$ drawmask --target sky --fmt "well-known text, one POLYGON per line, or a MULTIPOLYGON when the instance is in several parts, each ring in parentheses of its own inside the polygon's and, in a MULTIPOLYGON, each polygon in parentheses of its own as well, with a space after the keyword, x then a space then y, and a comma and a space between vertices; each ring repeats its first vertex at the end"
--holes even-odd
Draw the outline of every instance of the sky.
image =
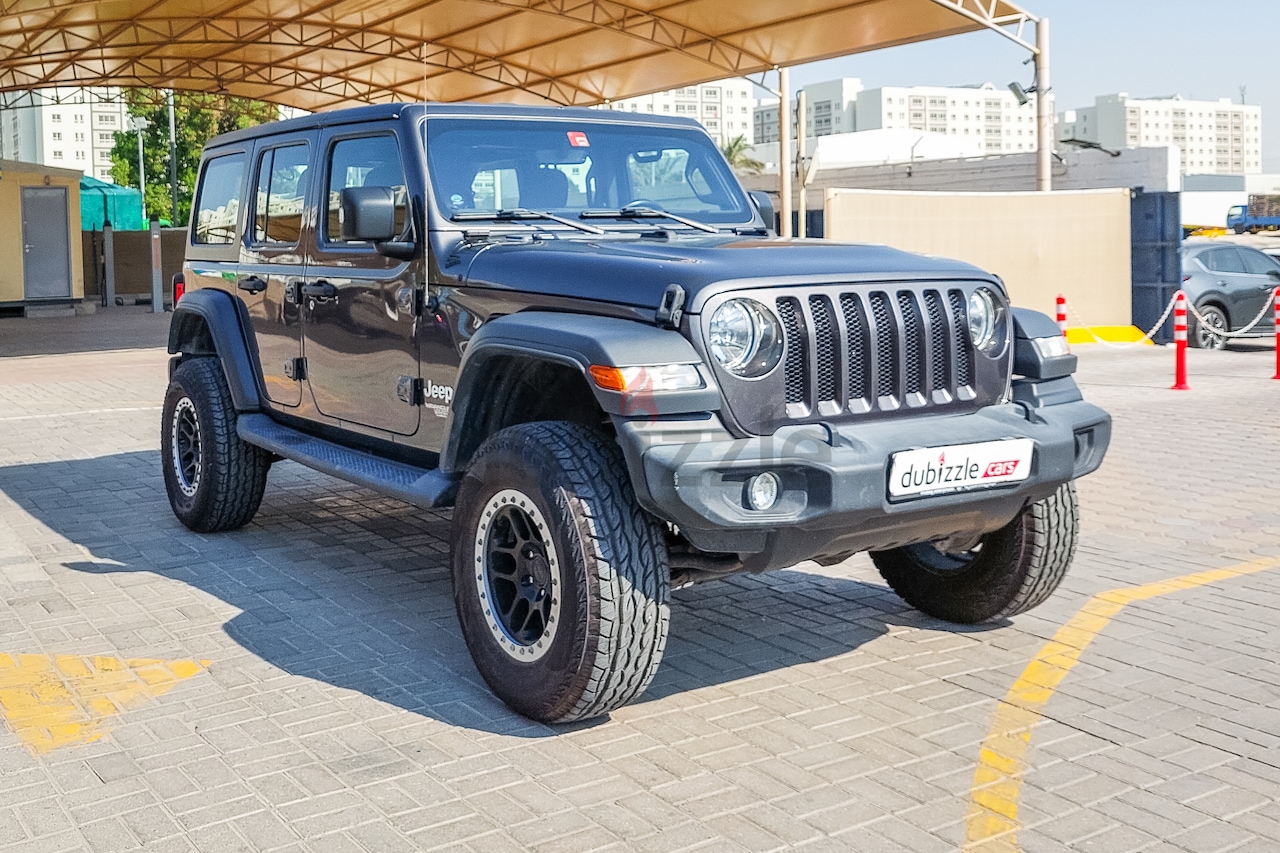
MULTIPOLYGON (((1050 19, 1050 55, 1055 111, 1092 105, 1096 95, 1126 92, 1135 97, 1180 95, 1189 99, 1215 100, 1224 97, 1240 102, 1240 86, 1246 86, 1245 102, 1263 106, 1263 171, 1280 174, 1280 3, 1275 0, 1237 0, 1227 3, 1205 0, 1016 0, 1027 12, 1050 19)), ((846 76, 859 78, 867 89, 887 85, 955 85, 990 82, 1002 87, 1012 80, 1029 87, 1033 76, 1031 64, 1023 65, 1027 51, 992 32, 979 32, 794 67, 791 73, 792 87, 846 76)))

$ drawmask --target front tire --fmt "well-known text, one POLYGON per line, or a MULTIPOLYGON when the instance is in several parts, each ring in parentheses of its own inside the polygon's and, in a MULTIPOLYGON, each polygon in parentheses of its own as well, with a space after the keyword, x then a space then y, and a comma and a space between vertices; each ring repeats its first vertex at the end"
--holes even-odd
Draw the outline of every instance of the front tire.
POLYGON ((519 713, 541 722, 556 723, 597 717, 628 703, 645 691, 659 665, 667 637, 669 570, 663 529, 637 505, 618 445, 582 426, 557 421, 516 425, 494 434, 478 449, 461 484, 453 516, 452 569, 455 603, 462 632, 479 672, 497 696, 519 713))
POLYGON ((941 552, 928 542, 870 554, 885 581, 909 604, 926 614, 951 622, 970 624, 995 621, 1028 611, 1044 602, 1060 584, 1072 560, 1078 535, 1079 517, 1075 486, 1067 482, 1052 495, 1025 508, 1006 526, 983 536, 974 550, 958 554, 941 552))
POLYGON ((1224 311, 1215 305, 1206 305, 1197 309, 1204 319, 1193 318, 1192 327, 1189 332, 1189 343, 1196 348, 1211 350, 1225 350, 1227 345, 1227 338, 1218 333, 1229 331, 1229 324, 1224 311))
POLYGON ((186 526, 195 532, 215 532, 237 529, 251 520, 261 504, 271 459, 266 451, 242 441, 236 432, 236 414, 220 363, 214 358, 203 357, 183 360, 174 372, 164 401, 161 439, 163 472, 167 494, 175 516, 186 526))

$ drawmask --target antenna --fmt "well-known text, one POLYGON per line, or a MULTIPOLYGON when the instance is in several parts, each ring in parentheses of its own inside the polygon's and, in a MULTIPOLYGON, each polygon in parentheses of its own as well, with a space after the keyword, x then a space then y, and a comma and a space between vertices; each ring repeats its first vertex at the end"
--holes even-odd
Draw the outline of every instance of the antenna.
POLYGON ((1239 88, 1240 98, 1240 102, 1243 106, 1246 102, 1247 85, 1240 85, 1239 88))

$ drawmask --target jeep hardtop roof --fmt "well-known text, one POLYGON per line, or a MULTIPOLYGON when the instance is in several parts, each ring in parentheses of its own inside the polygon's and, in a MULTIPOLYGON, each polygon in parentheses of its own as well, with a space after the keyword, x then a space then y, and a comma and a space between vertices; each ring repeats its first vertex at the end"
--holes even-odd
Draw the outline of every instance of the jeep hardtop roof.
POLYGON ((399 118, 406 115, 446 116, 472 118, 541 118, 557 120, 573 120, 585 122, 673 127, 705 131, 701 124, 690 118, 571 107, 476 103, 472 102, 430 103, 400 103, 371 105, 316 113, 301 117, 268 123, 215 136, 206 143, 206 149, 248 141, 260 137, 345 124, 355 124, 399 118))

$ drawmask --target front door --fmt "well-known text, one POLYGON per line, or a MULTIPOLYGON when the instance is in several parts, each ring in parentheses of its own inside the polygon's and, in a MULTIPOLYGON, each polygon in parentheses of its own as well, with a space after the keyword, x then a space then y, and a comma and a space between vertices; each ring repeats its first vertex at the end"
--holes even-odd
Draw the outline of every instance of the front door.
POLYGON ((71 278, 67 189, 63 187, 21 187, 24 298, 30 300, 70 298, 72 294, 71 278))
POLYGON ((301 400, 301 373, 296 362, 302 355, 299 290, 304 278, 306 257, 302 241, 304 211, 311 175, 309 166, 316 135, 313 131, 272 138, 272 146, 258 150, 254 175, 253 209, 247 223, 246 246, 238 272, 237 295, 244 301, 254 328, 266 395, 272 402, 288 407, 298 406, 301 400))
POLYGON ((407 214, 406 181, 396 136, 389 130, 356 134, 330 130, 321 139, 324 167, 314 240, 301 293, 307 378, 318 409, 323 415, 402 435, 414 434, 418 430, 420 409, 414 390, 419 374, 414 265, 382 255, 370 243, 342 241, 339 217, 341 191, 347 187, 386 186, 396 190, 399 220, 406 235, 412 227, 407 214))
POLYGON ((1241 299, 1242 316, 1237 320, 1238 324, 1248 323, 1261 313, 1261 317, 1252 327, 1255 331, 1270 332, 1274 323, 1273 312, 1265 310, 1273 304, 1273 291, 1280 282, 1276 276, 1280 271, 1280 263, 1270 256, 1260 251, 1245 247, 1237 247, 1244 265, 1247 297, 1241 299))

